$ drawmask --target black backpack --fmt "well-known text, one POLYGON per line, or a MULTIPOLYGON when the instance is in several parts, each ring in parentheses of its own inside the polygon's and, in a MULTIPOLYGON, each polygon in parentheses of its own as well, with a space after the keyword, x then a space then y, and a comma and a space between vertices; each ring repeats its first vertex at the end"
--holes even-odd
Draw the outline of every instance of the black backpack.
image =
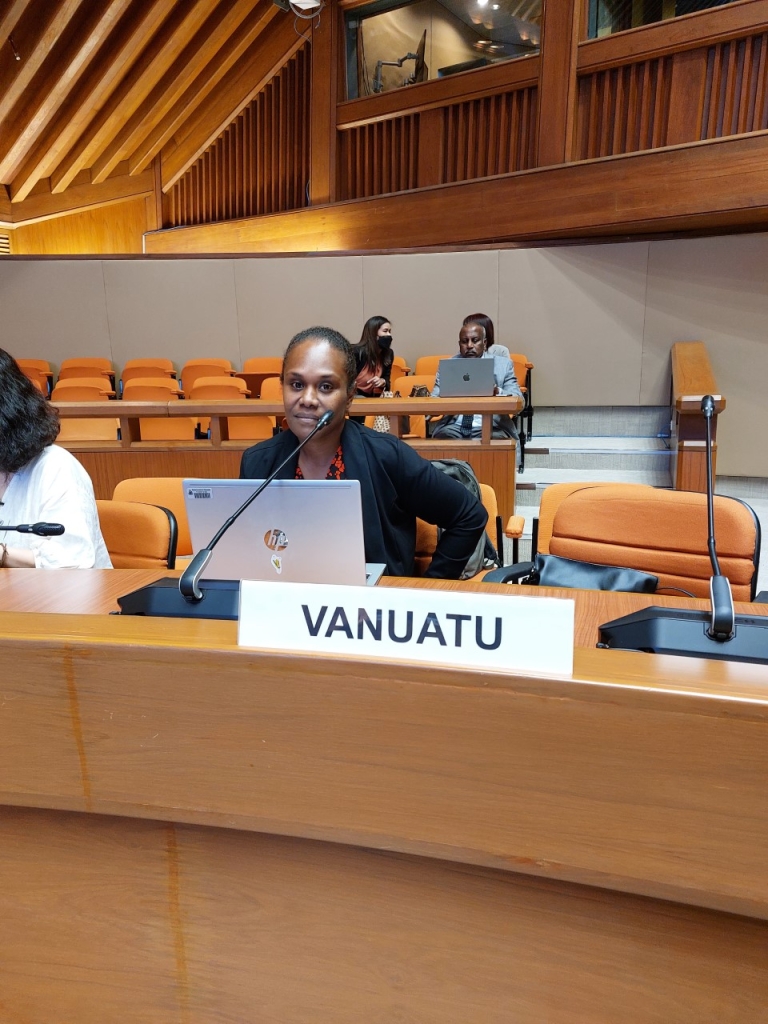
MULTIPOLYGON (((433 467, 444 473, 460 483, 482 504, 480 487, 472 467, 466 461, 453 459, 430 460, 433 467)), ((469 559, 461 575, 460 579, 468 579, 485 569, 496 568, 501 564, 497 551, 484 530, 475 550, 469 559)), ((438 539, 442 531, 438 527, 438 539)))

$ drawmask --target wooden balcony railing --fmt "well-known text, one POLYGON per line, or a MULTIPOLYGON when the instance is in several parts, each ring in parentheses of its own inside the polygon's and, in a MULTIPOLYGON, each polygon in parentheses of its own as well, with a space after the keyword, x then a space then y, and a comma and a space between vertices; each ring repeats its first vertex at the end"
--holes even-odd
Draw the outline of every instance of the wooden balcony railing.
POLYGON ((699 341, 674 343, 671 350, 672 370, 671 401, 672 415, 674 466, 674 485, 676 489, 704 492, 706 488, 706 422, 701 410, 701 400, 706 395, 712 395, 715 400, 715 414, 712 421, 713 461, 713 478, 715 472, 717 447, 715 442, 717 429, 717 416, 725 407, 725 399, 719 392, 705 344, 699 341))

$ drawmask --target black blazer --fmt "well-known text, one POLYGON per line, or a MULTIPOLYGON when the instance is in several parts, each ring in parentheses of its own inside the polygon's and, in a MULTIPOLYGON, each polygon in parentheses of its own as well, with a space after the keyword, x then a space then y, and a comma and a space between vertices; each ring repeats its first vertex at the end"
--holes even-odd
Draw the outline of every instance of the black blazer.
MULTIPOLYGON (((386 563, 388 576, 413 576, 417 517, 443 528, 427 576, 458 580, 485 527, 487 514, 481 504, 460 484, 434 468, 411 448, 391 435, 373 431, 348 419, 341 437, 346 478, 360 480, 366 558, 368 562, 386 563)), ((240 478, 265 479, 298 444, 295 435, 286 431, 243 452, 240 478)), ((294 479, 298 457, 288 462, 279 475, 281 479, 294 479)))

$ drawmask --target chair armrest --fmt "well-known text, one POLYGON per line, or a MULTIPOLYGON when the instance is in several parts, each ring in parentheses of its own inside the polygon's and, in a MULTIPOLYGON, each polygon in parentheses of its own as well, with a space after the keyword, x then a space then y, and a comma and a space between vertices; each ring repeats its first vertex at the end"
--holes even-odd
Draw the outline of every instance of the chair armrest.
POLYGON ((510 583, 517 583, 522 579, 530 575, 534 568, 534 562, 524 562, 513 565, 489 571, 484 577, 482 582, 507 584, 510 583))
POLYGON ((525 524, 525 520, 523 516, 512 515, 508 520, 504 532, 506 536, 519 539, 523 533, 525 524))

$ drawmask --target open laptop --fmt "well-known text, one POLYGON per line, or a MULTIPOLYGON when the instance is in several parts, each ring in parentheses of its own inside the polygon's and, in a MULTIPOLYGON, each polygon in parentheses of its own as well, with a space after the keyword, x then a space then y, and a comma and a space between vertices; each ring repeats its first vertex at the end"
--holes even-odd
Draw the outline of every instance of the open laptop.
POLYGON ((439 361, 439 379, 440 397, 451 398, 474 397, 491 397, 494 393, 494 360, 479 358, 453 358, 439 361))
MULTIPOLYGON (((205 572, 206 579, 237 579, 358 585, 375 585, 386 567, 380 564, 366 566, 359 480, 334 481, 276 480, 271 483, 224 535, 215 547, 205 572)), ((221 526, 260 484, 259 480, 184 479, 183 483, 185 502, 193 550, 197 551, 208 544, 221 526)))

